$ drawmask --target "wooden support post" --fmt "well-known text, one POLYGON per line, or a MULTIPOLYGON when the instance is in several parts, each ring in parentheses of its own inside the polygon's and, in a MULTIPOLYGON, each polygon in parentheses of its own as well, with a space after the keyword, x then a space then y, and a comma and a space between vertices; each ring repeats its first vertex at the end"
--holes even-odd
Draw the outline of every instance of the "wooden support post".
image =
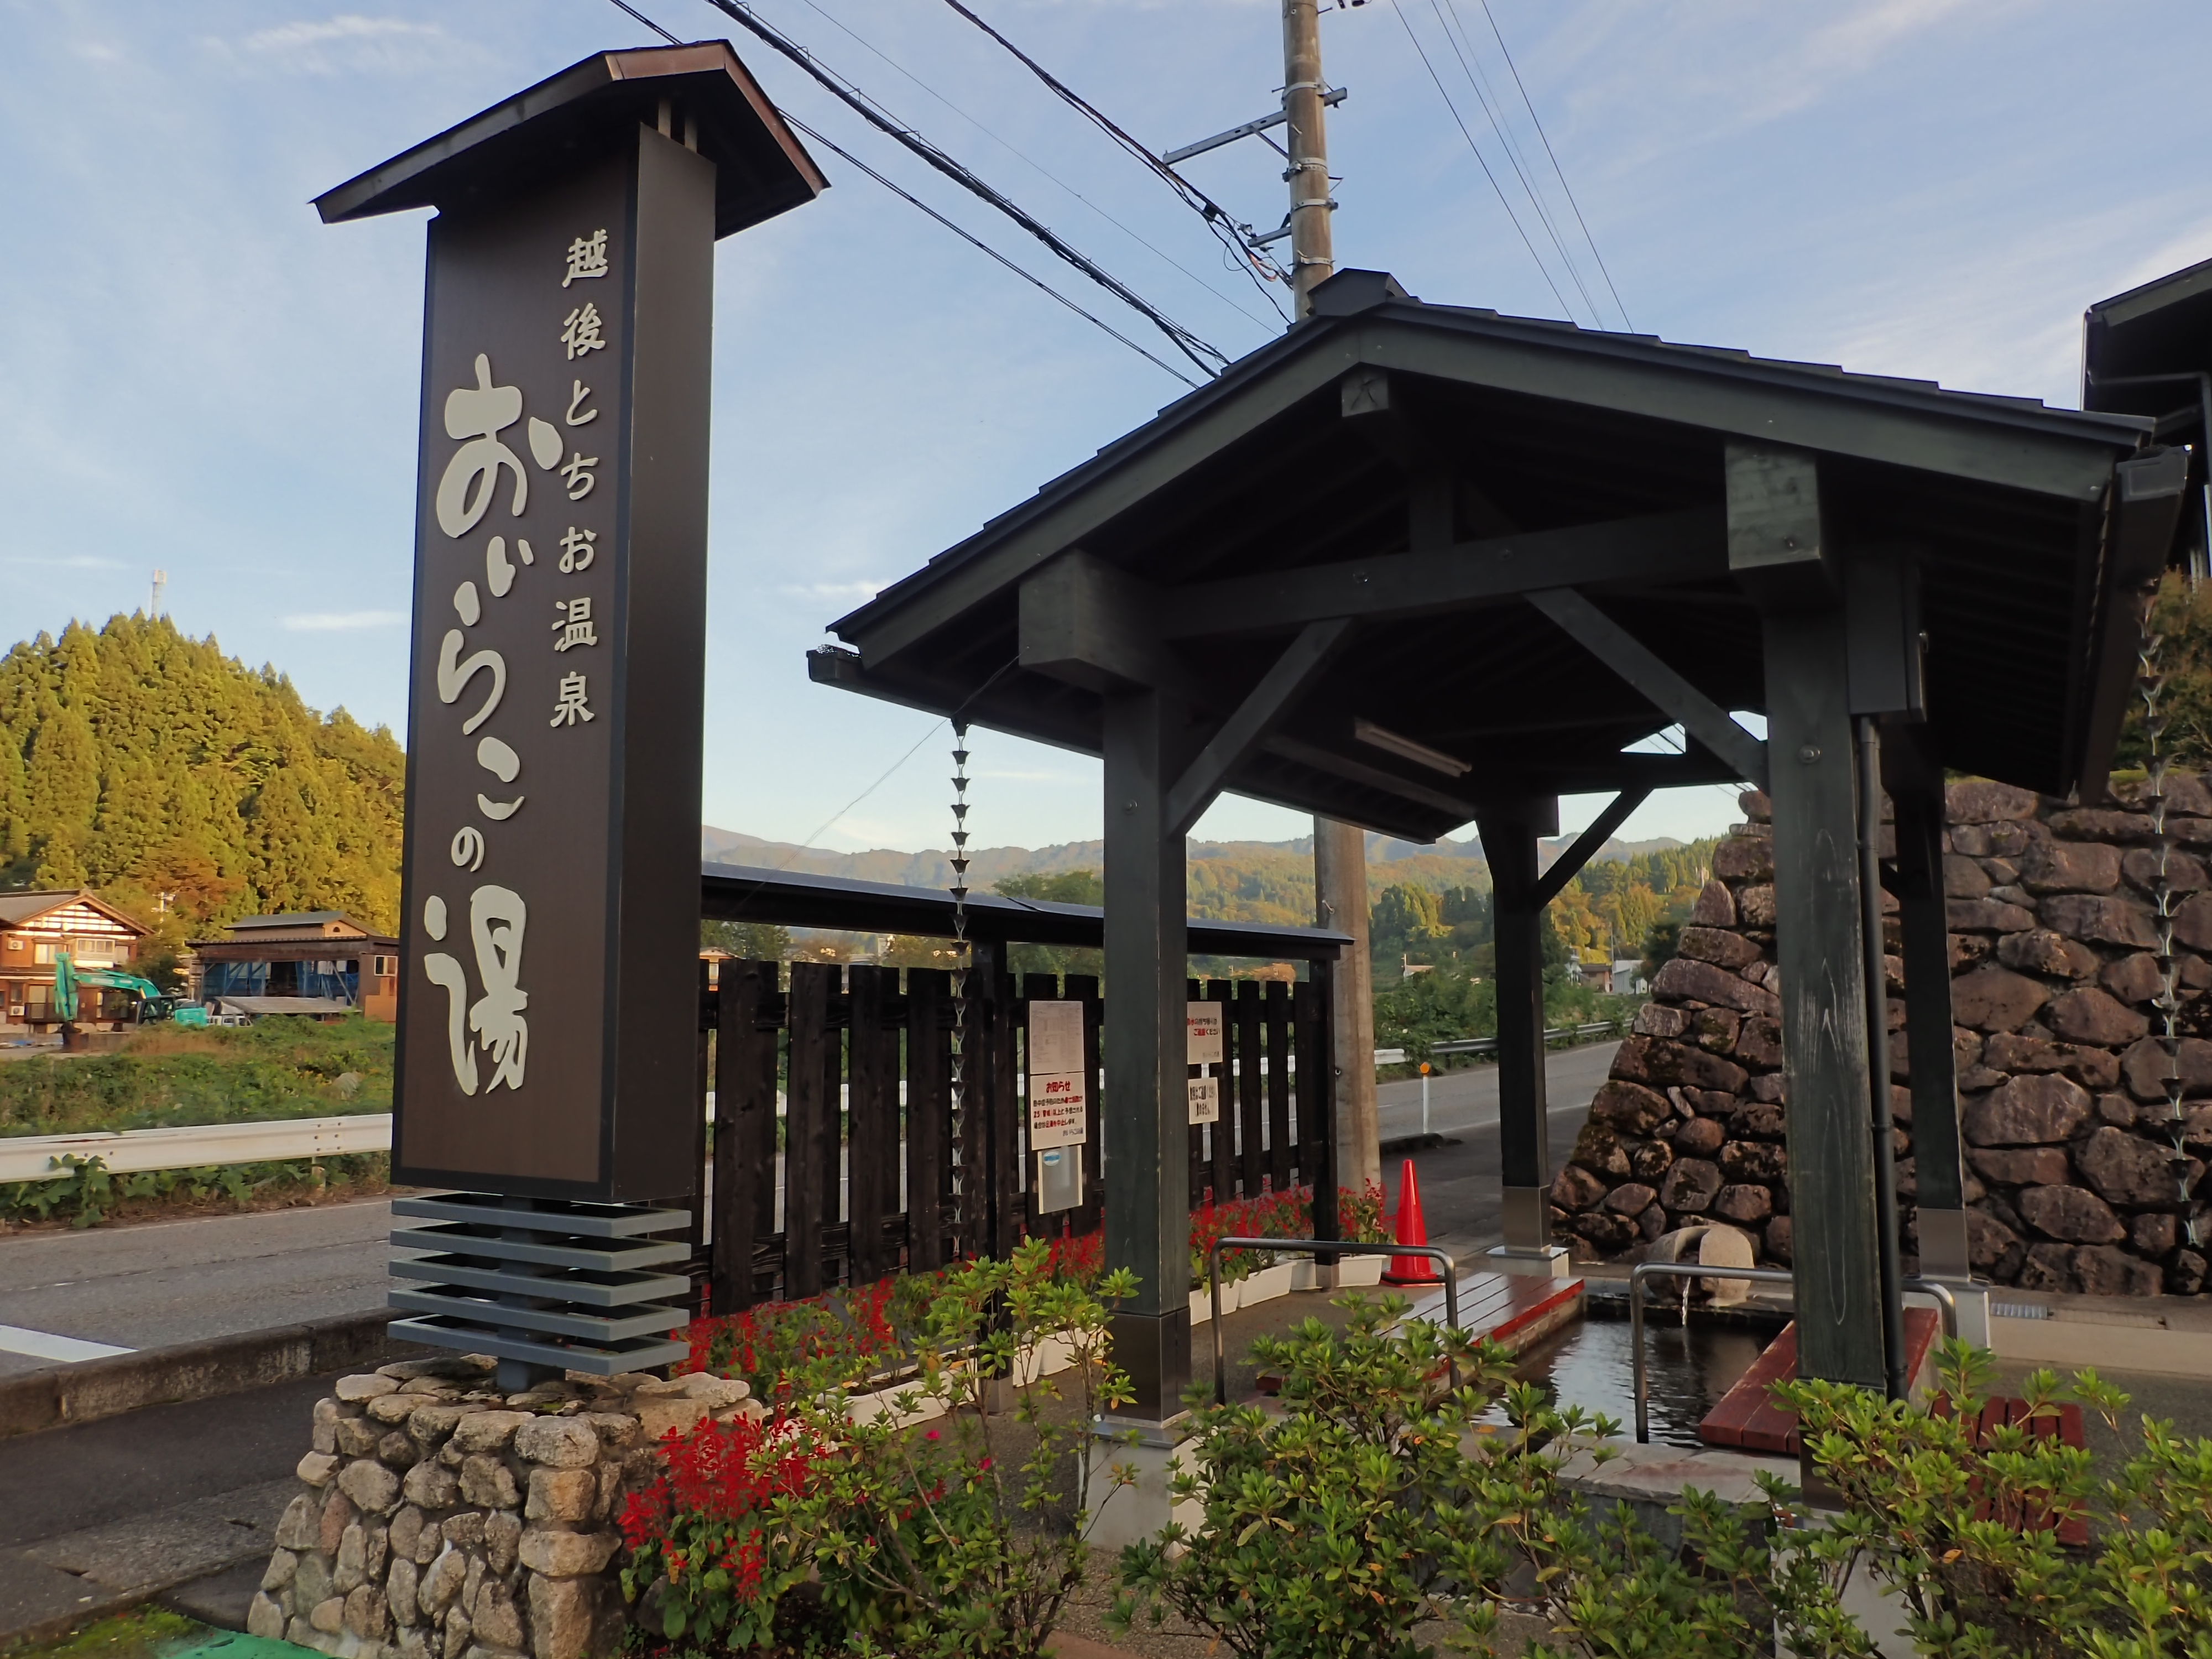
POLYGON ((1109 695, 1103 704, 1104 933, 1105 978, 1112 988, 1112 1012, 1104 1030, 1105 1096, 1101 1121, 1113 1197, 1106 1212, 1106 1265, 1135 1273, 1138 1291, 1113 1316, 1114 1356, 1133 1378, 1130 1417, 1158 1424, 1178 1413, 1190 1370, 1188 1273, 1189 1197, 1185 1054, 1186 874, 1183 837, 1166 833, 1167 792, 1183 760, 1184 721, 1172 698, 1155 690, 1109 695))
POLYGON ((898 1267, 896 1255, 886 1250, 883 1225, 896 1209, 898 1137, 897 1088, 897 1030, 886 1018, 886 999, 896 988, 897 969, 856 963, 849 969, 850 998, 847 1174, 851 1281, 855 1286, 872 1283, 898 1267))
POLYGON ((1103 1175, 1100 1158, 1102 1139, 1100 1079, 1103 1008, 1097 976, 1070 974, 1063 977, 1063 996, 1084 1004, 1084 1063, 1088 1106, 1087 1136, 1081 1152, 1085 1200, 1072 1218, 1075 1232, 1085 1235, 1102 1225, 1103 1212, 1103 1175))
POLYGON ((1538 870, 1538 838, 1557 832, 1557 799, 1547 798, 1504 804, 1478 817, 1479 832, 1492 877, 1498 1020, 1498 1060, 1504 1244, 1489 1253, 1494 1267, 1504 1271, 1552 1276, 1565 1271, 1566 1253, 1552 1243, 1549 1228, 1548 1109, 1546 1084, 1542 959, 1544 908, 1538 870))
POLYGON ((1872 1148, 1868 1131, 1869 1087, 1854 779, 1855 746, 1846 696, 1845 622, 1839 608, 1770 614, 1763 627, 1769 722, 1778 970, 1781 974, 1793 1241, 1801 1375, 1882 1390, 1887 1383, 1872 1148))
POLYGON ((1905 975, 1906 1067, 1911 1104, 1920 1271, 1924 1276, 1965 1280, 1971 1277, 1970 1248, 1964 1197, 1946 905, 1941 849, 1946 807, 1942 772, 1927 751, 1925 727, 1901 726, 1887 731, 1883 748, 1885 781, 1893 804, 1902 963, 1905 975))

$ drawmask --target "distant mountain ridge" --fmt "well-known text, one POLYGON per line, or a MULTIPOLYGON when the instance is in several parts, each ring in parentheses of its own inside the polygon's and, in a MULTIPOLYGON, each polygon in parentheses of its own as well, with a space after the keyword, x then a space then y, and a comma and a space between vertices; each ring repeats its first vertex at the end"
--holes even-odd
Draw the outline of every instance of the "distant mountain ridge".
MULTIPOLYGON (((1189 850, 1192 913, 1210 919, 1303 926, 1314 914, 1310 836, 1279 842, 1192 842, 1189 850)), ((702 826, 702 855, 706 860, 905 886, 940 889, 951 885, 950 851, 878 849, 853 853, 798 847, 714 826, 702 826)), ((1488 888, 1489 871, 1478 839, 1443 840, 1430 847, 1371 834, 1367 837, 1370 893, 1376 896, 1391 884, 1407 883, 1440 891, 1453 887, 1488 888)), ((1033 848, 1006 846, 972 850, 969 880, 985 891, 1004 877, 1103 867, 1103 842, 1091 839, 1033 848)), ((1669 837, 1637 842, 1609 841, 1597 857, 1610 861, 1683 845, 1669 837)), ((1574 838, 1544 842, 1539 861, 1548 865, 1574 838)))

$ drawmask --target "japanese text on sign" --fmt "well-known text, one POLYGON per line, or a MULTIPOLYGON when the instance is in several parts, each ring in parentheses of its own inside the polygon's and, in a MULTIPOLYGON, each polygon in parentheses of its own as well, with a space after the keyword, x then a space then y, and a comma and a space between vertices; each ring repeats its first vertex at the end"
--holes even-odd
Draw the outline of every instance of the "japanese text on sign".
POLYGON ((1087 1084, 1085 1064, 1083 1004, 1075 1000, 1039 1000, 1029 1003, 1027 1054, 1029 1071, 1030 1146, 1033 1152, 1082 1144, 1087 1139, 1087 1084))
POLYGON ((1220 1080, 1211 1076, 1188 1079, 1188 1122, 1193 1126, 1218 1122, 1220 1115, 1220 1080))
POLYGON ((1187 1064, 1212 1065, 1223 1063, 1223 1006, 1213 1002, 1191 1002, 1187 1005, 1187 1064))

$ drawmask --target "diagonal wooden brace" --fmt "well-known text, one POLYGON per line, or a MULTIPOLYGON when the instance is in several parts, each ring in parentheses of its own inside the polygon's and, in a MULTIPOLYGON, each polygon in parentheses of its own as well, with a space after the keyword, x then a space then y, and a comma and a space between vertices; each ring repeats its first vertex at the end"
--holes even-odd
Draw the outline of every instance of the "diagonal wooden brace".
POLYGON ((1767 779, 1765 744, 1741 727, 1723 709, 1582 594, 1572 588, 1554 588, 1530 593, 1528 601, 1628 684, 1747 781, 1764 790, 1767 779))
POLYGON ((1230 771, 1261 744, 1301 695, 1328 666, 1348 636, 1352 623, 1347 618, 1334 618, 1307 624, 1174 784, 1167 800, 1166 829, 1170 836, 1185 836, 1218 794, 1230 771))

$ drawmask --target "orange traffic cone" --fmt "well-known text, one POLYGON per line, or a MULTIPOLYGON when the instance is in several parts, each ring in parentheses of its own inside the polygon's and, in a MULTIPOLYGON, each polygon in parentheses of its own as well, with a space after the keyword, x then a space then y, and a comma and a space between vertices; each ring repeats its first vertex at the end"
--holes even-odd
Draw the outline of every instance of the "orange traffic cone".
MULTIPOLYGON (((1425 1245, 1429 1242, 1422 1212, 1414 1162, 1409 1158, 1403 1162, 1399 1199, 1394 1225, 1395 1243, 1402 1245, 1425 1245)), ((1442 1283, 1432 1258, 1395 1255, 1382 1276, 1384 1282, 1408 1285, 1425 1285, 1442 1283)))

